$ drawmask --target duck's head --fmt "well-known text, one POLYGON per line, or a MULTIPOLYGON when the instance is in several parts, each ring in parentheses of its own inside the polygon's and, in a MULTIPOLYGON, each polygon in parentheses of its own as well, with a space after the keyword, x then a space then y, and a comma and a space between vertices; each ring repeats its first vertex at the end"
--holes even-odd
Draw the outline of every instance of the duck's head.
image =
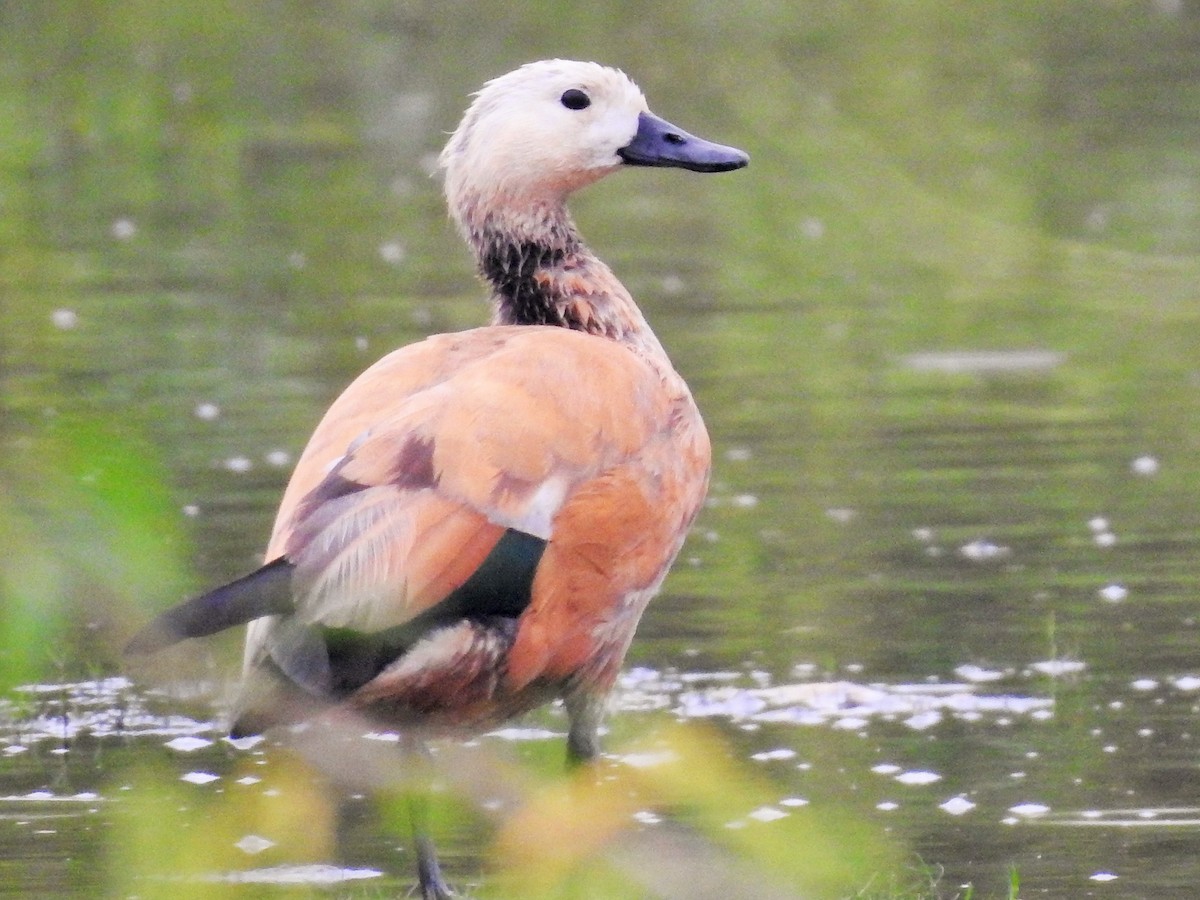
POLYGON ((746 166, 749 157, 741 151, 697 138, 652 114, 640 89, 622 72, 590 62, 549 60, 531 63, 491 81, 480 90, 440 156, 451 211, 461 223, 478 216, 562 204, 568 194, 624 166, 666 166, 702 172, 722 172, 746 166))

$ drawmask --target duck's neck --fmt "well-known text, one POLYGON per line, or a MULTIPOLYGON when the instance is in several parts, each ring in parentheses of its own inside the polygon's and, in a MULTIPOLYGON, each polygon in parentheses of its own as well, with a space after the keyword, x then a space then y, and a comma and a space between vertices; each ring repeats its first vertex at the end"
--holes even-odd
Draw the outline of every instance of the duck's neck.
POLYGON ((551 205, 508 218, 490 213, 477 222, 463 222, 463 229, 475 253, 480 272, 492 287, 493 324, 559 326, 611 339, 659 355, 664 351, 627 290, 604 263, 586 247, 564 206, 551 205))

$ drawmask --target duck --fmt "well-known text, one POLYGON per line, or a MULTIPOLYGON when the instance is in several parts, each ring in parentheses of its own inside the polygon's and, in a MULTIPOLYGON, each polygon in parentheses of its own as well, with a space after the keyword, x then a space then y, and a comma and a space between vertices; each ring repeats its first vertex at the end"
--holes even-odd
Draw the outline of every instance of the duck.
MULTIPOLYGON (((236 738, 344 711, 400 730, 415 748, 429 738, 475 734, 558 699, 568 718, 567 757, 576 764, 596 759, 606 704, 642 613, 661 585, 705 499, 711 463, 710 441, 694 398, 627 289, 584 242, 566 207, 569 195, 621 169, 667 166, 702 173, 728 172, 748 165, 745 152, 696 137, 652 113, 640 88, 622 71, 592 62, 552 59, 525 64, 479 89, 439 157, 448 209, 490 294, 491 323, 461 332, 434 335, 391 352, 360 374, 327 409, 298 460, 282 498, 261 568, 160 614, 130 639, 125 653, 142 657, 178 642, 246 624, 242 682, 229 731, 236 738)), ((424 899, 453 897, 421 822, 415 822, 419 892, 424 899)))

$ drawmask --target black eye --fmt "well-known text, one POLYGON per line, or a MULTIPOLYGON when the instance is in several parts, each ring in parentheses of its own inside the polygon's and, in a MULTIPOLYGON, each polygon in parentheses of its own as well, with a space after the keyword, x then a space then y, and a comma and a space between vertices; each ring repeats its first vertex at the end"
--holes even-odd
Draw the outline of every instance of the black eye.
POLYGON ((581 110, 586 108, 590 105, 591 101, 587 94, 581 90, 577 89, 568 89, 562 95, 560 99, 563 106, 572 110, 581 110))

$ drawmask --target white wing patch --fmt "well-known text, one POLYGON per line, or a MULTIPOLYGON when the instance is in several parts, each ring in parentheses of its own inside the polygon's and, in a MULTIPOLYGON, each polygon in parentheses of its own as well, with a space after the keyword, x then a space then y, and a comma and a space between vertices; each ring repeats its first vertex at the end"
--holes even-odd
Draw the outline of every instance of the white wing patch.
POLYGON ((516 529, 544 540, 550 540, 554 519, 561 508, 572 485, 572 481, 560 475, 551 477, 542 482, 532 494, 517 515, 509 516, 498 510, 489 512, 488 518, 497 524, 516 529))

